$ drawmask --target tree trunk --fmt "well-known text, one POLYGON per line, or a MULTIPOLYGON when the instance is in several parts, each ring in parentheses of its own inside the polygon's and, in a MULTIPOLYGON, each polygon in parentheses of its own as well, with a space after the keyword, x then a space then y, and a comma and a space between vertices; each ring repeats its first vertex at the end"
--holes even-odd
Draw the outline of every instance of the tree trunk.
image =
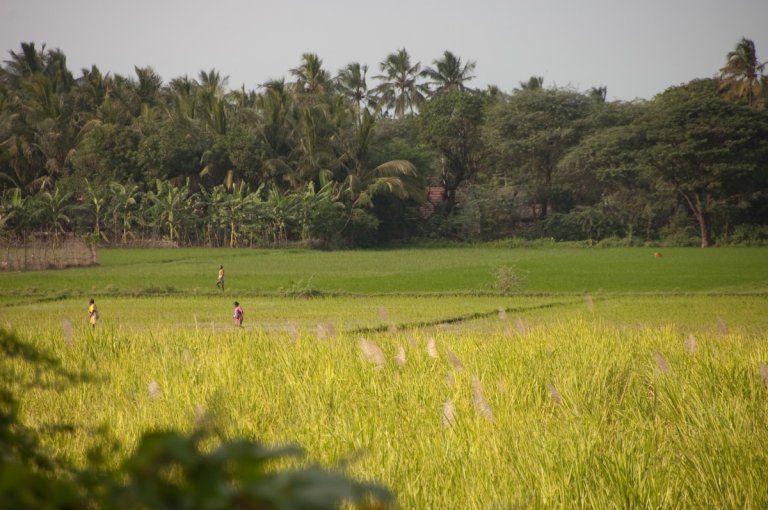
POLYGON ((700 211, 696 211, 695 213, 699 226, 700 233, 701 239, 701 247, 706 248, 712 246, 711 229, 711 222, 709 221, 708 214, 700 211))
POLYGON ((698 193, 694 192, 692 193, 693 197, 688 196, 688 195, 680 190, 678 190, 688 204, 688 206, 698 222, 701 240, 701 247, 706 248, 712 246, 711 227, 711 222, 710 215, 707 211, 707 200, 703 201, 698 193))

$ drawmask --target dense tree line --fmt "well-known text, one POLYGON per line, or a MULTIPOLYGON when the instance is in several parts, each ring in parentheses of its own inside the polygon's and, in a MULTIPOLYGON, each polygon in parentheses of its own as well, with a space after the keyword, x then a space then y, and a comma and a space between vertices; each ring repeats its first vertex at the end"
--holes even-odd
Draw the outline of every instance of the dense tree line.
POLYGON ((186 245, 245 246, 304 241, 336 246, 365 246, 420 237, 483 240, 515 236, 630 243, 651 241, 709 246, 716 242, 747 242, 768 238, 768 80, 750 39, 741 39, 717 76, 670 88, 649 101, 607 101, 603 86, 586 91, 547 87, 535 76, 507 94, 494 86, 481 91, 469 87, 476 65, 447 51, 425 68, 402 49, 385 57, 372 78, 366 65, 351 63, 332 76, 317 54, 305 53, 288 79, 273 80, 254 90, 227 90, 227 79, 214 69, 164 82, 150 67, 135 67, 135 76, 105 75, 95 66, 72 75, 62 51, 24 42, 0 68, 0 227, 5 236, 22 238, 32 232, 75 233, 106 243, 125 243, 135 239, 164 239, 186 245))

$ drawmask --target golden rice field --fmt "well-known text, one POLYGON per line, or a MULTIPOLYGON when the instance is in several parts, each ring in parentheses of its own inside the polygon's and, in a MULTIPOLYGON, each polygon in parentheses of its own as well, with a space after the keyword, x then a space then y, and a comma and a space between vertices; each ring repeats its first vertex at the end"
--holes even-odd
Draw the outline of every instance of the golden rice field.
MULTIPOLYGON (((163 429, 189 430, 202 420, 212 423, 224 438, 245 437, 273 444, 296 443, 306 448, 310 461, 342 467, 355 478, 377 481, 393 490, 400 508, 470 509, 517 508, 768 508, 768 298, 763 294, 646 294, 629 295, 545 295, 343 296, 309 299, 263 295, 244 296, 245 327, 236 329, 231 322, 231 299, 219 296, 98 297, 101 321, 92 332, 86 322, 87 299, 22 300, 0 307, 0 325, 60 359, 65 368, 92 373, 93 380, 54 390, 42 387, 21 392, 21 420, 30 425, 65 423, 77 425, 73 433, 47 436, 47 447, 78 464, 96 439, 93 431, 103 427, 122 445, 116 461, 132 449, 143 431, 163 429)), ((35 377, 18 366, 17 380, 35 377)))

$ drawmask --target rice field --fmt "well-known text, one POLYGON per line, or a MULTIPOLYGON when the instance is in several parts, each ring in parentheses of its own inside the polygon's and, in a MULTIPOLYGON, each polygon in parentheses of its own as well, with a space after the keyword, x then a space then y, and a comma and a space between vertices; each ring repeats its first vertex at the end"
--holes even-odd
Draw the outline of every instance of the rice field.
MULTIPOLYGON (((759 268, 741 283, 713 282, 718 289, 632 291, 631 283, 612 282, 622 292, 554 290, 500 294, 481 284, 455 292, 398 290, 392 293, 348 292, 308 298, 278 291, 181 292, 191 282, 178 279, 164 296, 135 292, 101 292, 109 280, 96 278, 67 289, 74 297, 58 296, 38 286, 21 287, 0 308, 0 325, 55 356, 66 368, 90 372, 94 379, 59 390, 37 388, 20 394, 22 421, 35 427, 58 422, 77 425, 72 433, 47 436, 47 446, 60 456, 80 464, 102 426, 121 444, 116 461, 132 449, 143 431, 164 429, 191 430, 201 419, 213 424, 224 438, 246 437, 272 444, 297 443, 306 449, 310 460, 328 466, 343 466, 352 477, 381 482, 395 493, 400 508, 604 508, 627 507, 680 508, 766 508, 768 497, 768 299, 759 268), (102 319, 93 332, 86 323, 87 292, 95 292, 102 319), (244 328, 234 328, 231 319, 232 299, 239 299, 245 310, 244 328)), ((508 261, 483 259, 472 253, 471 263, 492 268, 508 261)), ((123 272, 122 262, 99 270, 123 272)), ((35 377, 18 367, 18 381, 35 377)), ((71 276, 47 272, 49 280, 71 276)), ((146 281, 136 281, 135 289, 146 290, 146 281)), ((363 269, 349 264, 350 277, 363 269)), ((156 262, 143 262, 151 275, 156 262)), ((697 276, 680 274, 678 281, 697 276)))

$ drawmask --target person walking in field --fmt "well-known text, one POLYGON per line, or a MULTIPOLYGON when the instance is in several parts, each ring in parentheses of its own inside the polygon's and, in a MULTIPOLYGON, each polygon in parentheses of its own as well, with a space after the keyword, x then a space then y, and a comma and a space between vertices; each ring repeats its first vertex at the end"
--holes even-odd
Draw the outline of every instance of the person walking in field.
POLYGON ((244 314, 243 310, 238 301, 234 301, 234 306, 233 317, 235 326, 242 327, 243 318, 244 314))
POLYGON ((224 285, 224 272, 223 265, 220 265, 216 284, 217 288, 220 288, 222 292, 225 290, 224 285))
POLYGON ((95 329, 96 324, 99 319, 99 313, 95 303, 94 299, 90 299, 89 302, 88 312, 89 318, 89 323, 92 329, 95 329))

